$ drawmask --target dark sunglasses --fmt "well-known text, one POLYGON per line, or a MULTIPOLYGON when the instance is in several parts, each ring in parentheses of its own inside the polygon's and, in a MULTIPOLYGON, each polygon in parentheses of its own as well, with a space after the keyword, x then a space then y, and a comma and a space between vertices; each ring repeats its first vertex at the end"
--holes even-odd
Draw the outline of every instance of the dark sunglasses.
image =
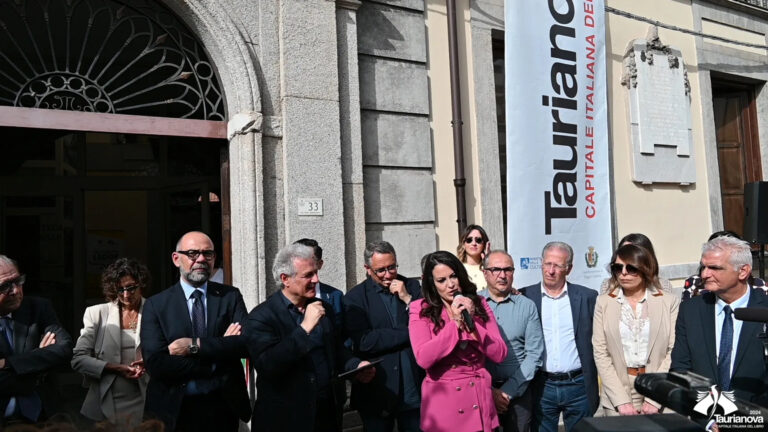
POLYGON ((188 257, 191 261, 196 261, 198 257, 202 254, 206 260, 212 260, 215 256, 215 251, 211 250, 188 250, 184 251, 176 251, 177 253, 182 254, 188 257))
POLYGON ((482 237, 474 237, 470 236, 466 238, 465 238, 464 242, 467 244, 471 244, 473 240, 476 244, 480 244, 484 243, 484 241, 482 237))
POLYGON ((636 266, 629 264, 612 263, 610 267, 612 274, 621 274, 625 269, 627 274, 632 275, 637 275, 640 271, 636 266))
POLYGON ((118 288, 117 291, 118 294, 121 294, 125 292, 130 292, 132 293, 141 287, 138 285, 130 285, 130 286, 118 288))
POLYGON ((0 285, 0 295, 4 295, 9 293, 14 287, 20 287, 24 285, 26 279, 26 275, 20 275, 14 279, 6 282, 0 285))

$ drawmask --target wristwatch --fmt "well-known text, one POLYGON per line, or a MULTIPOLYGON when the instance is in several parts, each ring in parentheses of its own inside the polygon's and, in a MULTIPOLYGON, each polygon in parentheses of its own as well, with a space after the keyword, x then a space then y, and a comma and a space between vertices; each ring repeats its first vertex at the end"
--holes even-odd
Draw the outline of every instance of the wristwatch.
POLYGON ((199 350, 199 345, 198 345, 196 340, 193 340, 188 349, 190 354, 193 355, 194 355, 198 354, 199 350))

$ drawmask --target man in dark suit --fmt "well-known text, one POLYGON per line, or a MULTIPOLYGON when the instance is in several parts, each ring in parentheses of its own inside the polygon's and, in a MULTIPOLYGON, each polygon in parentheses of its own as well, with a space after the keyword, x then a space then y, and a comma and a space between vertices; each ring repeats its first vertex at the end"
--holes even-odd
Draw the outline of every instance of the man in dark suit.
POLYGON ((147 300, 142 315, 141 340, 146 369, 150 376, 146 396, 145 415, 162 419, 169 431, 204 431, 215 430, 238 431, 240 420, 247 421, 250 416, 250 407, 241 359, 247 355, 240 325, 246 320, 246 310, 241 294, 237 288, 208 281, 215 257, 213 242, 205 233, 190 232, 181 237, 172 256, 173 263, 180 269, 180 282, 147 300))
POLYGON ((365 266, 368 278, 350 290, 344 298, 347 334, 352 340, 355 353, 365 359, 384 359, 377 367, 378 373, 371 383, 352 383, 351 407, 359 411, 366 432, 391 432, 396 421, 400 432, 419 431, 421 394, 420 387, 425 373, 416 363, 410 343, 408 328, 408 306, 410 302, 421 297, 420 283, 416 280, 407 278, 398 274, 396 253, 391 244, 385 241, 376 241, 368 244, 364 252, 365 266))
MULTIPOLYGON (((257 398, 252 419, 252 430, 274 432, 328 432, 341 430, 341 398, 333 382, 339 373, 368 364, 354 357, 345 346, 334 323, 334 313, 330 305, 316 298, 317 265, 312 248, 299 244, 290 244, 278 252, 272 269, 275 280, 283 287, 249 313, 245 334, 248 339, 248 350, 257 373, 257 398)), ((357 380, 370 381, 376 372, 373 367, 357 374, 357 380)))
POLYGON ((42 384, 46 374, 53 369, 68 364, 72 355, 72 340, 68 333, 61 327, 51 304, 48 300, 32 297, 24 298, 23 289, 26 277, 19 272, 17 262, 0 254, 0 429, 9 424, 18 423, 34 423, 51 414, 53 410, 49 389, 42 384))
MULTIPOLYGON (((344 329, 344 313, 342 301, 344 293, 340 290, 330 285, 318 281, 316 288, 316 297, 331 305, 335 314, 336 325, 338 329, 344 329)), ((319 245, 317 241, 313 239, 303 238, 293 243, 301 244, 312 248, 317 262, 318 271, 321 270, 324 264, 323 257, 323 249, 319 245)))
POLYGON ((753 288, 747 283, 751 273, 752 254, 748 243, 734 237, 717 237, 704 245, 701 260, 701 276, 706 293, 696 296, 681 304, 676 325, 675 343, 671 356, 671 371, 691 371, 709 378, 720 387, 721 391, 733 390, 737 398, 752 401, 765 397, 767 373, 762 341, 759 337, 763 327, 761 323, 740 321, 733 318, 733 310, 742 307, 768 307, 768 298, 760 288, 753 288))
POLYGON ((571 430, 578 421, 595 413, 599 403, 597 374, 591 342, 594 308, 598 292, 589 288, 567 282, 566 278, 572 269, 573 251, 568 244, 561 242, 549 242, 542 250, 542 282, 521 289, 522 293, 536 304, 542 324, 545 346, 544 365, 532 382, 534 393, 534 415, 533 430, 556 432, 558 428, 558 419, 562 411, 566 430, 571 430))

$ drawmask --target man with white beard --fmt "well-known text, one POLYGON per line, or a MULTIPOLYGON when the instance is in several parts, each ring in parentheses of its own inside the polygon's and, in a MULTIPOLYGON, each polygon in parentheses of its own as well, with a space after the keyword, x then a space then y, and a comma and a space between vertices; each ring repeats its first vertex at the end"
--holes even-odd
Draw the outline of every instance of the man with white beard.
POLYGON ((165 423, 167 431, 205 431, 214 430, 236 432, 239 427, 239 419, 246 421, 250 418, 251 409, 240 359, 248 355, 240 329, 247 315, 243 299, 238 288, 209 281, 215 259, 215 251, 211 240, 205 233, 193 231, 181 236, 172 255, 172 261, 180 272, 180 280, 175 285, 148 299, 145 304, 141 321, 140 337, 145 366, 151 377, 147 390, 145 409, 146 416, 159 418, 165 423))

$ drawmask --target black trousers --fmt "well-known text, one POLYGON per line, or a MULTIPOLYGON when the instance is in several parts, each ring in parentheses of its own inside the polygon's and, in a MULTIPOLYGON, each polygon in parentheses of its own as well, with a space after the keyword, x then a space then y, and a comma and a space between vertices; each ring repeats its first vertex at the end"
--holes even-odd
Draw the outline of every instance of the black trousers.
POLYGON ((317 398, 317 408, 315 417, 314 432, 336 432, 340 431, 340 426, 338 423, 336 406, 331 397, 317 398))
POLYGON ((221 391, 219 390, 203 395, 189 395, 184 397, 177 421, 176 426, 176 432, 206 432, 210 431, 233 432, 237 432, 239 428, 239 419, 237 415, 226 403, 221 391))

